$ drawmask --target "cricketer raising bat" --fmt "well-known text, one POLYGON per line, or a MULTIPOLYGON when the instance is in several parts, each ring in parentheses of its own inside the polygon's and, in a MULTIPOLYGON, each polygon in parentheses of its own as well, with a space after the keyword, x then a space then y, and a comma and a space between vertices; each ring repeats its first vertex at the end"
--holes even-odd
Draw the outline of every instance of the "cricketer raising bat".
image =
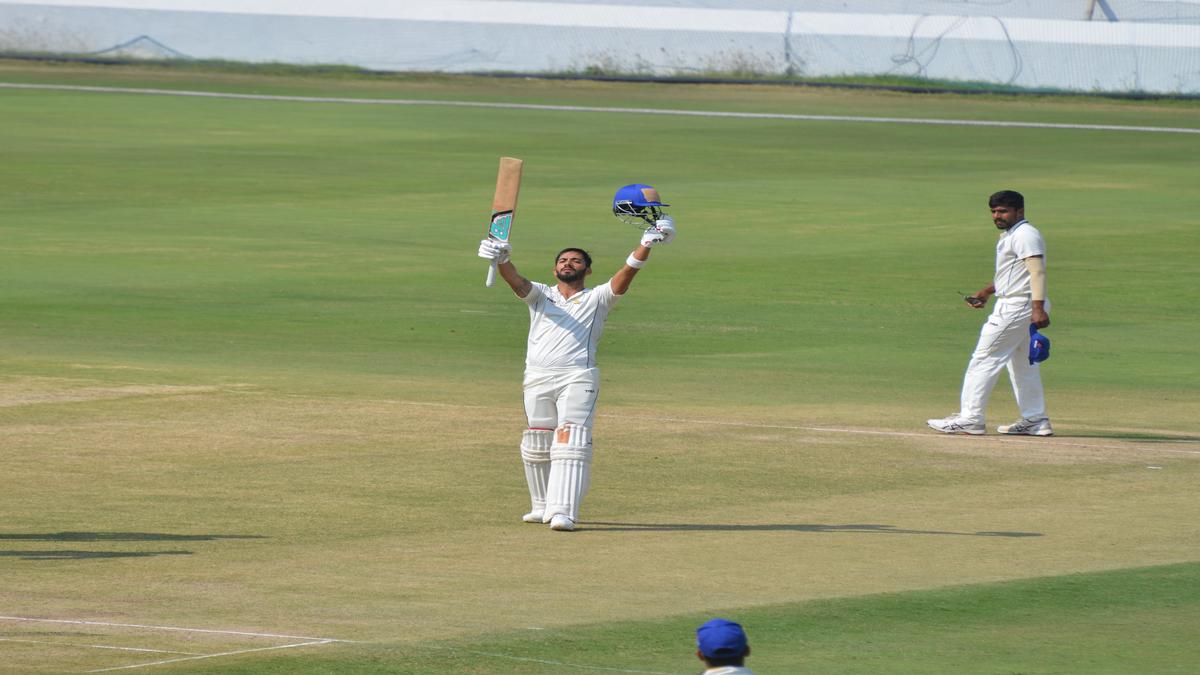
MULTIPOLYGON (((501 157, 500 161, 495 192, 492 205, 492 214, 487 238, 506 243, 509 238, 518 197, 523 165, 523 160, 510 157, 501 157)), ((491 288, 494 284, 498 264, 492 260, 486 279, 486 286, 491 288)))

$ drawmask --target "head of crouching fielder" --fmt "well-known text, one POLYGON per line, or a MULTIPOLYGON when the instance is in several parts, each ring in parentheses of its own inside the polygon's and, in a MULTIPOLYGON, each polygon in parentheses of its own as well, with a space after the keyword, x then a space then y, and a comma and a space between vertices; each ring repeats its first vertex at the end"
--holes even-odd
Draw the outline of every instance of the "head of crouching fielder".
POLYGON ((653 246, 669 243, 675 236, 675 225, 655 189, 642 183, 620 187, 613 200, 613 213, 625 222, 635 224, 641 233, 639 244, 609 281, 591 288, 585 283, 592 272, 592 257, 581 248, 565 248, 554 258, 553 273, 556 283, 550 285, 534 282, 520 275, 511 260, 512 245, 490 239, 481 240, 478 256, 495 262, 500 275, 529 309, 530 319, 523 390, 528 429, 523 434, 520 451, 532 507, 522 518, 524 522, 549 524, 552 530, 567 531, 576 529, 582 500, 589 489, 593 450, 592 429, 600 382, 596 361, 597 346, 609 311, 626 292, 635 276, 646 264, 653 246))

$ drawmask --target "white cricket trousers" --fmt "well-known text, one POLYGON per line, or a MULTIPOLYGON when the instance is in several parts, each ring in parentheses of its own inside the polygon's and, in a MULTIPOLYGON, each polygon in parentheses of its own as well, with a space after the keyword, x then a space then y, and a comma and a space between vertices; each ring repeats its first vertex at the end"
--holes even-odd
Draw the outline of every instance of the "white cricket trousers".
POLYGON ((527 368, 524 377, 524 405, 529 428, 555 429, 566 423, 592 427, 599 390, 599 372, 597 368, 546 369, 527 368))
MULTIPOLYGON (((1044 392, 1038 364, 1030 365, 1028 359, 1029 334, 1032 312, 1031 300, 1026 297, 997 299, 991 314, 981 329, 979 340, 967 367, 962 387, 960 416, 970 423, 985 423, 987 402, 1003 368, 1007 369, 1021 417, 1034 420, 1046 417, 1044 392)), ((1049 310, 1048 300, 1044 306, 1049 310)))
POLYGON ((581 503, 589 488, 592 458, 591 428, 599 392, 599 371, 595 368, 541 369, 527 367, 524 379, 524 404, 530 433, 555 431, 553 443, 545 439, 546 447, 539 452, 522 445, 522 454, 532 507, 531 515, 541 511, 543 522, 550 522, 555 515, 563 515, 578 522, 581 503))

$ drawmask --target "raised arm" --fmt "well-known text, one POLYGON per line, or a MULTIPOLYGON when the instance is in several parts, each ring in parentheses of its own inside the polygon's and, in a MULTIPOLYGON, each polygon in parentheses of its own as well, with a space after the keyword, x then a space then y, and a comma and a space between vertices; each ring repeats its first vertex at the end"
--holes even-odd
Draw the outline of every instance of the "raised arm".
POLYGON ((633 279, 649 257, 650 248, 640 244, 630 255, 620 270, 612 277, 611 284, 613 292, 617 295, 623 295, 628 289, 633 279))
POLYGON ((498 264, 497 268, 501 276, 509 285, 518 297, 524 298, 528 295, 532 288, 532 283, 526 278, 519 274, 515 267, 510 261, 498 264))
POLYGON ((644 232, 637 248, 630 254, 622 268, 611 278, 611 287, 615 295, 621 295, 625 294, 637 273, 645 264, 653 246, 666 244, 673 240, 676 231, 673 219, 669 216, 664 216, 644 232))
POLYGON ((488 238, 481 240, 478 255, 482 258, 493 261, 497 264, 497 269, 501 276, 519 298, 525 298, 532 289, 532 282, 520 275, 510 260, 512 246, 507 242, 501 242, 488 238))

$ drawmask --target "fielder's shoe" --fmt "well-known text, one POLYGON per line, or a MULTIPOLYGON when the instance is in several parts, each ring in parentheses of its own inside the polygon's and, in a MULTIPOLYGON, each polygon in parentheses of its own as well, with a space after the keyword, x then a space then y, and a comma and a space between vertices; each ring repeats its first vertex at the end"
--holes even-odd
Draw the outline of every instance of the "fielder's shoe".
POLYGON ((1043 436, 1049 436, 1053 435, 1052 427, 1049 418, 1043 418, 1034 420, 1023 418, 1018 421, 1010 425, 1003 425, 996 427, 999 434, 1043 436))
POLYGON ((559 514, 552 517, 550 521, 550 529, 560 531, 573 531, 575 528, 575 522, 567 516, 559 514))
POLYGON ((543 517, 544 513, 540 510, 533 510, 528 513, 523 515, 522 518, 523 522, 530 523, 544 523, 543 517))
POLYGON ((957 434, 984 435, 986 430, 983 422, 973 423, 967 421, 957 415, 952 415, 942 419, 931 419, 927 420, 927 425, 931 428, 937 431, 948 434, 957 434))

